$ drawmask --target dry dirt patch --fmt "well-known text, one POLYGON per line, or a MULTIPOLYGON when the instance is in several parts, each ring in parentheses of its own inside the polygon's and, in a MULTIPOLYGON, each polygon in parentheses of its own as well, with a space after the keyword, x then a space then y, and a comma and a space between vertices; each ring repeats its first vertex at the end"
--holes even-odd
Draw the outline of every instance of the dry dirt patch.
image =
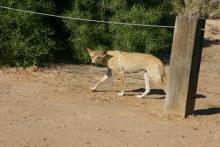
MULTIPOLYGON (((184 120, 179 118, 163 116, 164 95, 156 90, 149 96, 144 99, 138 99, 133 95, 139 92, 128 92, 128 95, 124 97, 116 97, 117 87, 117 80, 111 80, 101 87, 99 92, 92 93, 88 88, 104 73, 104 69, 88 66, 64 65, 52 66, 48 68, 17 69, 13 68, 4 68, 0 70, 0 86, 1 90, 0 97, 0 142, 1 146, 9 147, 16 146, 49 146, 53 147, 68 146, 149 146, 215 146, 219 146, 220 128, 220 121, 219 117, 220 102, 218 90, 219 86, 219 69, 217 72, 216 64, 210 65, 212 61, 209 57, 214 55, 207 53, 202 64, 198 95, 201 99, 197 99, 196 108, 200 109, 197 116, 192 116, 184 120)), ((144 87, 142 75, 131 75, 127 77, 127 89, 131 91, 135 89, 139 89, 144 87)), ((205 52, 215 49, 206 48, 205 52)))

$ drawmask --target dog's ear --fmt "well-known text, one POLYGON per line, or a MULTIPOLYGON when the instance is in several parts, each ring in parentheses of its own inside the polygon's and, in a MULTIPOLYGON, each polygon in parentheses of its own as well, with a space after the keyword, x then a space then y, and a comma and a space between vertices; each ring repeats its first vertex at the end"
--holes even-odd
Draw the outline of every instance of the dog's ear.
POLYGON ((105 51, 102 51, 102 55, 107 55, 107 50, 103 50, 105 51))
POLYGON ((93 51, 91 48, 87 48, 87 50, 89 53, 93 51))
POLYGON ((104 54, 107 54, 107 50, 106 51, 105 49, 104 54))

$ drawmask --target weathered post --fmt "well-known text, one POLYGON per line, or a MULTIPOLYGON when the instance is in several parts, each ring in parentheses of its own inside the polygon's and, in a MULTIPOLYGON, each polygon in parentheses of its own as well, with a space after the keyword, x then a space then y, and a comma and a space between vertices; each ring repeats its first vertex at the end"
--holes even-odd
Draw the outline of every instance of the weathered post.
POLYGON ((196 16, 187 17, 185 16, 179 15, 176 19, 172 49, 170 65, 168 81, 167 89, 167 93, 165 101, 165 111, 182 117, 186 117, 194 112, 195 103, 195 99, 197 87, 201 58, 203 42, 204 32, 200 29, 204 29, 205 25, 205 19, 201 19, 196 16))

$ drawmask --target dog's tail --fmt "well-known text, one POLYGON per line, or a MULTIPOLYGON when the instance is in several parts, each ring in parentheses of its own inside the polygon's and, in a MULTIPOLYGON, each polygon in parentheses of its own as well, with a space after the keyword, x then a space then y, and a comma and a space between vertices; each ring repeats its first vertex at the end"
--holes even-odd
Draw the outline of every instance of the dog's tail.
POLYGON ((165 92, 166 92, 168 81, 168 69, 167 71, 168 67, 163 66, 162 71, 162 75, 161 79, 163 88, 165 92))

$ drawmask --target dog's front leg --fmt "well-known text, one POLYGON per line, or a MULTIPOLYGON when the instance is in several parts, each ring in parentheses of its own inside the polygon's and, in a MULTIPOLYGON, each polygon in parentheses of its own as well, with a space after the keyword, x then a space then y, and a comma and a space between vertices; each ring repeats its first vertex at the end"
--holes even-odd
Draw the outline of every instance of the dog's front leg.
POLYGON ((107 72, 103 77, 94 87, 90 88, 93 92, 94 91, 105 81, 110 77, 112 76, 112 72, 111 69, 108 69, 107 72))
POLYGON ((121 88, 122 86, 121 90, 122 91, 118 93, 118 96, 123 96, 124 94, 125 89, 124 78, 124 72, 120 72, 118 75, 121 82, 121 88))

